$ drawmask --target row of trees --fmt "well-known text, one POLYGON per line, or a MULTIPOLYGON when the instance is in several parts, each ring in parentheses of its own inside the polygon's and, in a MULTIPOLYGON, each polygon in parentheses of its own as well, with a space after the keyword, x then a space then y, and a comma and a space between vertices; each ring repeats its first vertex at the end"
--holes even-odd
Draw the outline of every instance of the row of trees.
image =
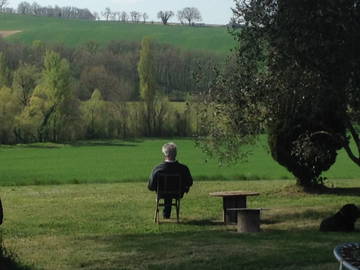
POLYGON ((259 134, 267 133, 269 137, 269 148, 273 159, 293 173, 299 185, 316 187, 323 183, 322 172, 330 168, 335 162, 338 150, 344 148, 350 159, 360 166, 360 142, 358 129, 360 122, 360 55, 359 46, 360 8, 359 1, 314 1, 310 0, 292 1, 281 0, 259 1, 237 0, 233 22, 244 27, 240 30, 235 28, 233 32, 238 41, 238 47, 224 72, 220 72, 204 97, 205 101, 202 116, 203 129, 209 134, 202 145, 205 150, 225 160, 233 159, 246 154, 248 147, 242 147, 254 141, 259 134), (353 140, 356 151, 351 150, 351 140, 353 140))
POLYGON ((181 105, 175 108, 167 96, 174 94, 172 85, 177 86, 182 96, 195 91, 195 83, 192 78, 196 59, 203 62, 203 66, 211 66, 209 60, 215 60, 211 57, 198 54, 185 53, 171 47, 155 44, 149 41, 141 46, 135 43, 112 42, 106 48, 100 48, 94 41, 81 48, 68 48, 61 46, 48 46, 41 42, 36 42, 31 46, 8 44, 2 40, 0 47, 0 143, 23 143, 41 141, 58 141, 92 138, 121 138, 133 136, 190 136, 196 129, 196 119, 194 109, 181 105), (142 72, 141 65, 149 56, 151 60, 151 71, 142 72), (155 82, 150 88, 143 87, 142 79, 145 75, 155 82), (145 88, 154 90, 147 95, 145 88))
MULTIPOLYGON (((103 97, 100 90, 95 89, 88 100, 81 101, 76 97, 71 76, 71 67, 69 62, 54 51, 46 51, 41 72, 36 74, 36 67, 26 64, 21 65, 15 72, 11 87, 3 85, 0 89, 0 143, 7 144, 51 141, 56 142, 94 138, 124 138, 134 136, 180 136, 193 134, 195 128, 192 113, 189 107, 185 107, 179 110, 175 109, 164 95, 158 91, 143 95, 147 90, 142 91, 143 102, 106 101, 103 97), (149 114, 149 95, 152 101, 151 114, 149 114)), ((4 66, 4 56, 1 52, 0 59, 2 72, 1 77, 2 82, 7 79, 9 72, 4 66)), ((141 68, 139 63, 139 73, 141 68)), ((145 76, 153 76, 149 74, 145 76)))
MULTIPOLYGON (((101 14, 105 19, 106 21, 110 20, 115 21, 128 22, 130 21, 134 23, 139 23, 141 20, 144 24, 149 17, 147 13, 144 13, 136 11, 131 11, 129 14, 124 11, 112 11, 108 6, 101 14)), ((177 12, 177 18, 180 23, 183 24, 187 23, 188 25, 192 25, 196 22, 200 22, 202 19, 200 12, 197 8, 193 7, 187 7, 183 9, 178 11, 177 12)), ((170 19, 175 16, 174 12, 170 10, 165 11, 159 11, 157 14, 157 18, 161 20, 164 25, 167 25, 170 19)), ((98 13, 94 13, 97 19, 101 19, 98 13)))
MULTIPOLYGON (((180 23, 183 24, 186 22, 191 26, 194 22, 198 22, 202 20, 201 14, 200 13, 198 9, 194 7, 187 7, 182 10, 177 11, 177 17, 180 23)), ((175 15, 173 11, 169 10, 167 11, 159 11, 157 15, 157 17, 161 20, 164 25, 166 25, 171 18, 175 15)))
MULTIPOLYGON (((15 13, 23 15, 44 16, 72 19, 99 20, 103 18, 107 21, 116 21, 137 23, 141 22, 145 23, 149 18, 147 13, 136 11, 132 11, 128 13, 125 11, 113 11, 108 7, 101 13, 96 12, 92 13, 87 9, 82 9, 71 6, 60 7, 56 5, 54 6, 42 6, 35 2, 32 3, 25 1, 20 2, 16 10, 12 8, 8 7, 8 0, 0 0, 0 11, 6 13, 15 13)), ((187 7, 177 12, 177 18, 181 24, 187 23, 191 25, 202 20, 200 12, 196 7, 187 7)), ((157 16, 165 26, 171 18, 175 16, 175 12, 168 10, 170 11, 159 11, 157 16)))
POLYGON ((87 9, 81 9, 76 7, 70 6, 60 7, 56 5, 54 6, 42 6, 35 2, 31 3, 24 1, 19 3, 17 9, 14 9, 8 6, 8 0, 0 0, 0 11, 4 13, 15 14, 15 13, 23 15, 44 16, 61 18, 74 19, 94 20, 97 18, 87 9))
MULTIPOLYGON (((102 12, 101 13, 102 17, 107 21, 111 20, 112 21, 120 21, 125 23, 130 21, 133 23, 139 23, 141 20, 144 24, 145 23, 149 17, 147 13, 144 13, 136 11, 132 11, 128 13, 124 11, 113 11, 108 7, 102 12)), ((94 12, 94 15, 98 21, 101 19, 100 15, 96 12, 94 12)))
MULTIPOLYGON (((40 72, 46 50, 50 49, 58 53, 70 63, 72 82, 76 97, 82 100, 89 99, 95 88, 99 90, 106 101, 135 101, 139 99, 139 79, 137 71, 137 64, 139 60, 139 42, 114 41, 102 47, 96 42, 89 42, 81 47, 75 48, 66 47, 62 45, 48 45, 37 40, 30 46, 18 44, 9 44, 0 39, 0 50, 4 53, 6 67, 9 71, 4 82, 0 85, 11 86, 15 73, 22 65, 27 64, 34 67, 34 74, 40 72)), ((154 44, 153 45, 154 63, 154 74, 160 91, 174 100, 184 100, 187 95, 195 91, 197 86, 192 74, 202 65, 208 72, 209 80, 214 74, 210 67, 221 60, 215 56, 204 53, 184 51, 169 45, 154 44)))
POLYGON ((60 7, 56 5, 54 7, 50 6, 45 6, 47 7, 42 6, 35 2, 31 3, 24 1, 19 3, 17 9, 17 13, 23 15, 45 16, 72 19, 76 19, 95 20, 95 16, 87 9, 82 9, 75 7, 70 6, 60 7))

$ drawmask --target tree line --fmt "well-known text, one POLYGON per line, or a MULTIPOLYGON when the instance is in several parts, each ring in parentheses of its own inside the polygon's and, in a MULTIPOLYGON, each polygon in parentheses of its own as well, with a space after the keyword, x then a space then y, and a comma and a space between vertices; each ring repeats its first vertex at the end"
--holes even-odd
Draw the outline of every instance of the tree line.
MULTIPOLYGON (((137 23, 141 22, 145 23, 149 17, 147 13, 144 13, 136 11, 132 11, 128 13, 125 11, 112 11, 108 6, 101 14, 103 18, 107 21, 111 20, 112 21, 120 21, 125 23, 128 22, 137 23)), ((184 24, 193 25, 197 22, 201 22, 202 18, 199 10, 195 7, 186 7, 181 10, 177 10, 177 18, 180 24, 184 24)), ((168 24, 169 20, 175 16, 175 13, 171 10, 162 10, 157 13, 157 18, 160 19, 163 24, 166 25, 168 24)), ((101 18, 99 13, 95 12, 94 15, 99 21, 101 18)))
POLYGON ((70 48, 59 45, 50 45, 37 41, 30 46, 18 44, 9 44, 1 39, 0 48, 0 143, 6 144, 45 141, 63 141, 94 138, 122 138, 138 136, 189 136, 194 133, 196 123, 194 109, 181 104, 176 107, 169 100, 185 100, 190 93, 195 93, 198 85, 193 78, 193 73, 201 67, 209 69, 209 76, 214 76, 209 67, 219 60, 215 56, 199 53, 182 51, 176 48, 151 42, 152 68, 150 74, 156 84, 156 92, 153 96, 151 115, 149 119, 147 108, 140 90, 139 67, 141 44, 119 41, 110 42, 106 47, 100 47, 96 42, 90 42, 79 48, 70 48), (150 118, 151 128, 146 127, 150 118))
POLYGON ((0 0, 0 10, 4 13, 25 15, 42 16, 70 19, 96 20, 96 18, 87 8, 83 9, 71 6, 67 6, 61 7, 56 5, 54 6, 42 6, 36 2, 31 3, 29 2, 23 1, 19 3, 16 9, 7 6, 9 2, 6 0, 0 0))
MULTIPOLYGON (((70 19, 99 20, 103 19, 107 21, 117 21, 125 23, 129 22, 136 23, 142 22, 146 23, 150 16, 146 12, 132 11, 128 12, 124 11, 112 11, 110 7, 106 7, 104 11, 100 12, 90 12, 88 8, 83 9, 71 6, 67 6, 61 7, 56 5, 54 6, 42 6, 35 2, 32 3, 25 1, 19 3, 16 9, 8 7, 9 1, 7 0, 0 0, 0 11, 4 13, 25 15, 42 16, 70 19)), ((200 12, 196 7, 186 7, 183 9, 177 11, 177 19, 182 24, 195 25, 193 24, 202 20, 200 12)), ((170 19, 176 15, 171 9, 166 11, 159 11, 157 14, 157 18, 165 25, 167 25, 170 19)))

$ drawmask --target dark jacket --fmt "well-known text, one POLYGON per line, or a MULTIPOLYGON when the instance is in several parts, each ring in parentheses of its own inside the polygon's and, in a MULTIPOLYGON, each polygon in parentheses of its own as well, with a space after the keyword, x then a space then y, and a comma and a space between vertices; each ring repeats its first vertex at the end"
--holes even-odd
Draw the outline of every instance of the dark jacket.
POLYGON ((156 191, 157 187, 157 176, 159 173, 162 174, 178 174, 181 176, 183 183, 183 193, 188 192, 193 183, 193 180, 189 170, 188 167, 176 161, 174 162, 164 162, 155 167, 152 172, 149 179, 148 185, 148 189, 154 191, 156 191))

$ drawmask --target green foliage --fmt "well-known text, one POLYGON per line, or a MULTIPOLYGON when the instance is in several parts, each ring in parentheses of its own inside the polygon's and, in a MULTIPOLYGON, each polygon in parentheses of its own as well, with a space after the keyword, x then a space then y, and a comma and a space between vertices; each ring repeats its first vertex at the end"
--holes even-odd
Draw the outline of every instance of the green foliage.
POLYGON ((40 77, 40 75, 36 67, 37 66, 26 64, 21 63, 17 70, 15 71, 14 72, 13 78, 12 87, 18 94, 20 101, 23 106, 27 106, 28 105, 33 91, 37 85, 40 77))
POLYGON ((5 127, 12 129, 3 134, 3 141, 9 143, 27 143, 43 141, 52 141, 61 142, 70 140, 92 138, 123 138, 149 136, 192 136, 197 128, 196 119, 197 110, 190 108, 184 110, 172 104, 169 99, 183 100, 188 93, 195 90, 195 83, 191 75, 198 63, 206 67, 210 63, 221 59, 209 54, 186 53, 169 45, 151 44, 151 54, 152 64, 148 66, 150 70, 152 84, 156 81, 156 95, 145 106, 139 102, 132 102, 139 98, 139 77, 136 71, 139 60, 139 44, 122 42, 112 42, 106 47, 93 48, 91 45, 79 48, 68 48, 61 45, 47 45, 41 41, 34 41, 31 47, 18 44, 10 45, 0 39, 0 46, 9 58, 10 74, 13 79, 11 84, 12 90, 21 104, 20 108, 12 118, 13 125, 5 127), (88 102, 97 88, 102 97, 105 110, 91 118, 94 102, 88 102))
POLYGON ((90 99, 83 104, 82 107, 84 123, 87 128, 86 135, 87 138, 104 138, 108 134, 107 129, 110 114, 108 109, 109 107, 103 99, 99 90, 95 89, 90 99))
POLYGON ((267 81, 273 91, 281 92, 281 96, 268 95, 267 97, 278 105, 272 106, 270 116, 274 120, 270 124, 270 133, 273 137, 270 144, 273 156, 278 162, 286 167, 297 177, 300 184, 305 185, 316 185, 321 172, 327 170, 335 161, 338 150, 349 142, 346 137, 351 121, 346 111, 350 104, 346 97, 347 91, 352 92, 349 82, 353 81, 357 76, 353 73, 360 58, 359 53, 351 49, 358 34, 354 29, 353 21, 359 12, 358 8, 351 0, 346 4, 327 1, 317 3, 300 1, 291 4, 285 1, 274 1, 266 5, 260 10, 255 11, 255 5, 244 12, 249 16, 251 22, 255 24, 264 23, 265 27, 260 30, 254 26, 253 31, 259 32, 269 45, 269 57, 271 61, 268 65, 269 73, 267 81), (260 19, 256 18, 257 13, 261 11, 265 18, 260 19), (337 72, 339 66, 341 66, 341 72, 337 72), (278 2, 278 6, 273 5, 278 2), (293 35, 297 37, 295 41, 293 35))
POLYGON ((76 129, 80 127, 77 121, 79 117, 78 109, 79 105, 73 96, 70 81, 70 68, 69 64, 65 59, 61 59, 59 54, 51 51, 47 51, 44 60, 44 68, 42 72, 42 80, 40 85, 35 90, 33 97, 39 99, 39 102, 34 101, 35 106, 39 106, 34 108, 35 111, 42 111, 41 122, 39 126, 39 137, 40 141, 51 141, 70 140, 76 138, 76 129))
POLYGON ((21 111, 21 105, 16 94, 13 90, 7 87, 2 87, 0 90, 0 144, 7 144, 13 143, 17 140, 14 133, 15 123, 15 118, 17 114, 21 111))
POLYGON ((11 81, 10 77, 11 75, 10 71, 8 67, 7 61, 4 53, 2 52, 0 52, 0 87, 6 86, 10 86, 10 81, 11 81))
POLYGON ((144 38, 141 43, 140 55, 140 59, 137 67, 140 81, 140 96, 145 102, 148 105, 154 102, 156 91, 156 83, 154 77, 155 72, 154 69, 154 62, 153 55, 151 47, 151 40, 148 38, 144 38))
POLYGON ((360 166, 360 158, 353 154, 349 146, 348 131, 354 139, 356 147, 360 149, 359 137, 353 126, 360 119, 355 117, 359 108, 353 100, 359 100, 358 74, 360 55, 358 51, 353 49, 359 42, 358 33, 355 29, 359 26, 359 6, 353 1, 344 2, 322 1, 246 1, 238 0, 236 4, 233 22, 237 25, 242 25, 241 29, 234 29, 233 33, 239 43, 233 58, 229 58, 229 67, 214 80, 204 101, 205 107, 203 111, 204 125, 204 134, 210 134, 204 144, 205 150, 217 153, 223 160, 236 159, 242 144, 246 143, 254 137, 265 132, 269 133, 269 146, 274 159, 293 173, 300 185, 307 186, 317 185, 321 179, 320 175, 334 164, 339 149, 344 147, 350 158, 360 166))
POLYGON ((157 87, 155 79, 154 61, 153 54, 151 46, 151 40, 146 37, 141 41, 140 56, 138 66, 137 66, 140 83, 140 96, 143 101, 145 105, 145 115, 146 135, 154 135, 156 111, 155 105, 157 92, 157 87))

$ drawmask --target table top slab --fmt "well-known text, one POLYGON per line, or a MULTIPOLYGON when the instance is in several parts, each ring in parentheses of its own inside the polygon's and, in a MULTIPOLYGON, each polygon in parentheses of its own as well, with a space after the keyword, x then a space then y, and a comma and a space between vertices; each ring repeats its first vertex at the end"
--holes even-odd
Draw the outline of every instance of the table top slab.
POLYGON ((215 192, 209 193, 210 196, 219 197, 223 197, 240 196, 256 196, 261 194, 259 192, 241 191, 218 191, 220 192, 215 192))

